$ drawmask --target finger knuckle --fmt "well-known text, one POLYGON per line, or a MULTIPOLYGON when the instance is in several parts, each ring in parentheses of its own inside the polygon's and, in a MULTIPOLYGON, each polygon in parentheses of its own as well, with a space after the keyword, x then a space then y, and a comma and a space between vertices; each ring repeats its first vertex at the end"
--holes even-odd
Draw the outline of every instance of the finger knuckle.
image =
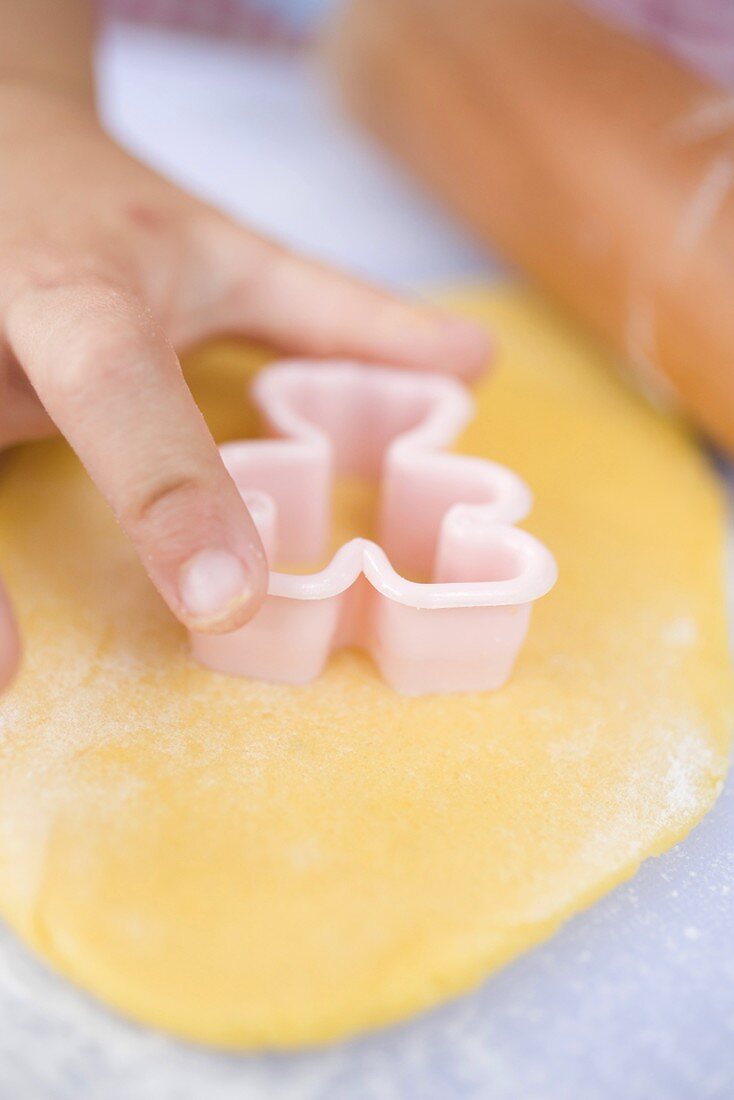
POLYGON ((192 529, 205 520, 204 511, 204 490, 199 474, 182 471, 154 474, 131 485, 121 508, 119 517, 124 527, 139 537, 151 536, 164 537, 170 542, 190 541, 192 529))
POLYGON ((0 276, 10 289, 14 288, 17 293, 52 291, 64 292, 65 288, 134 284, 134 269, 119 248, 108 240, 91 241, 70 247, 36 235, 12 239, 0 257, 0 276))
POLYGON ((49 375, 46 391, 61 401, 83 403, 94 398, 98 390, 115 386, 119 378, 129 375, 134 356, 131 349, 125 341, 115 341, 107 333, 87 339, 82 346, 68 349, 67 353, 56 362, 49 375))
POLYGON ((49 369, 47 388, 56 398, 66 401, 85 401, 102 390, 117 389, 119 384, 129 382, 149 357, 149 344, 146 333, 141 328, 134 304, 124 292, 108 287, 94 287, 80 292, 67 316, 63 344, 49 369))

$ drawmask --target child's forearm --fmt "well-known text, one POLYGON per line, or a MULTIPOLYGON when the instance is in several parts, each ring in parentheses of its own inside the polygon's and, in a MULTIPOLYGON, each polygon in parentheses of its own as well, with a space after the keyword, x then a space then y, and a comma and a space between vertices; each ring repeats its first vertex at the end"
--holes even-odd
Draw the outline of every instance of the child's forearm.
POLYGON ((334 43, 334 58, 359 117, 485 238, 607 339, 653 391, 674 394, 705 430, 734 454, 734 313, 732 303, 734 240, 734 168, 731 155, 733 99, 663 54, 590 16, 574 3, 543 0, 352 0, 334 43))
POLYGON ((0 0, 0 83, 36 85, 56 91, 90 103, 94 101, 93 40, 93 5, 91 0, 0 0))

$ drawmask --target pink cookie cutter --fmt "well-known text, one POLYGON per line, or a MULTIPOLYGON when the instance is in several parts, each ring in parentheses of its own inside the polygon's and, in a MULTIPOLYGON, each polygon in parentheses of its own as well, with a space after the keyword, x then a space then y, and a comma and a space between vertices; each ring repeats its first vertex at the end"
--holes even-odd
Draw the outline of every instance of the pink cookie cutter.
POLYGON ((350 364, 290 361, 268 367, 257 376, 252 391, 271 439, 228 443, 221 450, 224 462, 251 511, 271 563, 309 564, 323 556, 330 536, 334 480, 339 473, 379 480, 378 543, 357 537, 340 548, 325 569, 304 576, 272 571, 264 606, 247 626, 226 635, 191 634, 193 653, 201 663, 219 672, 302 685, 320 675, 333 651, 350 645, 369 652, 387 683, 404 694, 492 690, 507 681, 527 631, 532 603, 551 589, 558 574, 553 556, 536 538, 513 525, 530 511, 531 492, 517 475, 492 461, 444 452, 472 416, 473 402, 462 384, 445 377, 350 364), (402 574, 430 578, 429 583, 408 579, 402 574))

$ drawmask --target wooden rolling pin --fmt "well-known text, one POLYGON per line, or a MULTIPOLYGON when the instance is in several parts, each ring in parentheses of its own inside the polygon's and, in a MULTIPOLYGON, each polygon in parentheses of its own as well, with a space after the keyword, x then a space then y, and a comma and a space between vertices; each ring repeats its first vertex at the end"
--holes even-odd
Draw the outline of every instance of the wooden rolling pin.
POLYGON ((677 398, 703 428, 732 453, 734 445, 734 98, 653 48, 591 16, 565 0, 352 0, 332 30, 329 53, 354 112, 490 244, 500 250, 603 336, 651 389, 677 398))

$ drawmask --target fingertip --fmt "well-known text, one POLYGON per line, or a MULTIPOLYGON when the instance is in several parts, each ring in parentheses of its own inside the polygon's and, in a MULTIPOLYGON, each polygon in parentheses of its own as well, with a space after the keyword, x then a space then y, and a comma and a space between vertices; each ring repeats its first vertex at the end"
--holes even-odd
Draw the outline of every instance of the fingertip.
POLYGON ((437 358, 443 364, 442 369, 457 376, 466 381, 473 382, 480 378, 488 369, 492 356, 494 345, 488 330, 479 324, 465 319, 452 318, 439 323, 436 339, 437 348, 436 352, 437 358))
POLYGON ((412 369, 452 375, 466 382, 473 382, 483 374, 489 365, 493 349, 493 342, 487 329, 478 323, 433 310, 411 311, 403 309, 388 314, 380 332, 377 350, 383 362, 389 362, 412 369))
POLYGON ((180 619, 189 629, 199 633, 226 633, 242 627, 256 614, 264 599, 267 585, 267 567, 262 553, 256 553, 257 547, 245 558, 219 546, 198 550, 185 561, 179 571, 180 619))

